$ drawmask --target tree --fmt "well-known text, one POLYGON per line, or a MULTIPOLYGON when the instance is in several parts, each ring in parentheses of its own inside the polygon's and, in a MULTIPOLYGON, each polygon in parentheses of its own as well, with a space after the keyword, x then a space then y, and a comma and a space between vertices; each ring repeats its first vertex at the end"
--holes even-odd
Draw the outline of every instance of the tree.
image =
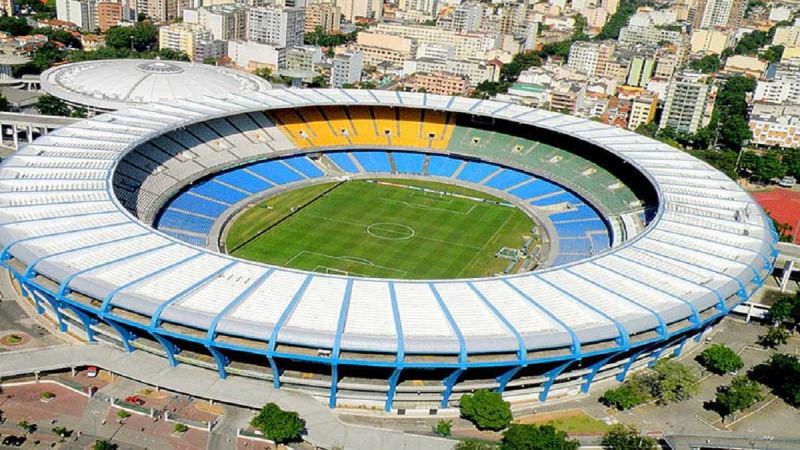
POLYGON ((22 420, 17 423, 17 427, 26 435, 31 434, 35 432, 37 428, 37 425, 33 423, 28 422, 27 420, 22 420))
POLYGON ((0 19, 0 31, 6 32, 13 36, 27 35, 31 33, 32 28, 30 27, 25 19, 19 17, 7 16, 2 16, 0 19))
MULTIPOLYGON (((785 169, 778 158, 775 152, 768 152, 760 156, 756 155, 743 159, 747 163, 743 163, 743 169, 749 173, 751 179, 756 182, 767 183, 773 179, 782 177, 785 173, 785 169)), ((743 118, 738 120, 744 121, 743 118)))
POLYGON ((770 318, 791 333, 800 327, 800 292, 792 296, 785 296, 776 301, 771 308, 769 312, 770 318))
POLYGON ((697 359, 704 367, 713 373, 720 375, 737 371, 742 368, 744 364, 740 356, 730 348, 722 344, 713 344, 702 352, 697 359))
POLYGON ((642 436, 636 428, 632 426, 626 426, 621 424, 613 425, 604 436, 601 442, 602 446, 610 450, 656 450, 658 447, 656 440, 646 436, 642 436))
POLYGON ((647 387, 639 381, 642 375, 635 375, 619 387, 607 390, 599 400, 607 406, 615 408, 620 411, 629 409, 652 400, 652 397, 647 387))
POLYGON ((434 433, 440 436, 446 437, 451 435, 452 427, 453 424, 451 420, 440 419, 437 423, 433 428, 434 433))
POLYGON ((204 59, 203 57, 202 63, 208 65, 216 65, 217 61, 217 59, 213 57, 205 57, 204 59))
POLYGON ((499 93, 507 92, 511 84, 507 82, 494 82, 486 80, 479 83, 476 87, 471 96, 475 98, 488 98, 493 97, 499 93))
POLYGON ((261 431, 265 437, 279 444, 282 444, 299 440, 305 429, 305 424, 297 412, 291 411, 284 411, 276 403, 267 403, 261 410, 251 421, 251 425, 261 431))
POLYGON ((1 94, 0 95, 0 112, 6 112, 11 111, 12 107, 11 103, 9 101, 6 97, 1 94))
POLYGON ((741 55, 757 55, 759 49, 770 42, 771 38, 767 32, 757 30, 742 36, 742 37, 734 49, 734 54, 741 55))
POLYGON ((269 67, 261 67, 256 69, 253 73, 253 74, 266 80, 270 80, 272 77, 273 72, 271 68, 269 67))
POLYGON ((559 450, 576 450, 581 446, 578 440, 570 440, 566 433, 558 430, 551 425, 544 425, 540 426, 531 424, 512 424, 504 434, 501 446, 501 450, 531 450, 536 449, 559 450))
POLYGON ((703 57, 699 59, 691 61, 689 65, 693 70, 699 71, 706 74, 716 72, 723 66, 718 54, 711 54, 703 57))
POLYGON ((770 388, 773 393, 789 404, 795 407, 800 407, 800 359, 798 356, 778 353, 773 355, 768 362, 761 364, 753 369, 750 374, 751 378, 761 383, 770 388))
POLYGON ((493 443, 475 440, 467 440, 458 442, 459 443, 455 445, 454 450, 494 450, 498 449, 498 445, 493 443))
POLYGON ((777 63, 781 60, 784 50, 784 45, 773 45, 759 55, 760 58, 770 63, 777 63))
POLYGON ((620 2, 616 12, 612 15, 604 25, 596 38, 601 40, 606 39, 618 39, 621 28, 627 25, 629 19, 635 12, 639 5, 639 2, 632 0, 624 0, 620 2))
POLYGON ((460 410, 461 416, 469 420, 475 424, 478 429, 485 430, 501 430, 507 427, 510 423, 512 419, 512 414, 508 402, 504 401, 501 394, 497 392, 482 389, 476 391, 472 394, 467 394, 461 397, 460 404, 460 410))
POLYGON ((105 440, 96 440, 92 448, 94 450, 116 450, 117 446, 109 441, 105 440))
POLYGON ((117 412, 117 416, 120 422, 121 422, 130 417, 131 415, 131 413, 125 410, 121 410, 117 412))
POLYGON ((720 414, 724 419, 732 415, 739 411, 745 410, 763 399, 761 387, 756 381, 751 380, 744 376, 738 376, 733 379, 730 385, 718 387, 715 402, 715 406, 720 414))
POLYGON ((668 359, 662 359, 652 368, 656 375, 656 381, 653 394, 661 404, 683 401, 697 394, 699 388, 697 385, 699 379, 696 373, 688 367, 676 361, 668 359))
POLYGON ((768 329, 767 333, 759 337, 759 344, 766 348, 770 348, 774 349, 781 345, 785 345, 788 341, 790 334, 783 326, 773 326, 768 329))
POLYGON ((70 109, 68 105, 59 98, 49 95, 44 95, 39 97, 35 106, 39 113, 44 115, 63 116, 70 116, 70 109))
POLYGON ((158 39, 158 27, 149 22, 139 22, 131 27, 122 27, 118 26, 110 28, 106 33, 106 46, 116 49, 131 49, 137 51, 145 51, 157 47, 158 39))

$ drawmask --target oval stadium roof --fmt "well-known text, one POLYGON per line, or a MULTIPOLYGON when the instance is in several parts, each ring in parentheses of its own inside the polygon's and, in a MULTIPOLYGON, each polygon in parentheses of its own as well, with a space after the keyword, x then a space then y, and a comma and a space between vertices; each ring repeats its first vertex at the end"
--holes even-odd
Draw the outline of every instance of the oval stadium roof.
POLYGON ((631 132, 584 119, 496 101, 400 92, 328 89, 275 89, 226 99, 200 98, 140 106, 102 115, 59 129, 27 146, 0 164, 0 257, 11 257, 25 277, 43 276, 55 282, 55 294, 66 297, 71 290, 94 299, 100 315, 113 316, 117 307, 152 319, 152 327, 167 321, 206 331, 212 340, 217 332, 277 344, 371 352, 456 354, 464 365, 468 354, 502 352, 525 354, 525 350, 573 347, 614 339, 625 344, 639 334, 669 335, 672 323, 699 323, 712 311, 724 313, 757 290, 770 268, 775 237, 768 218, 745 190, 713 167, 675 148, 631 132), (119 159, 137 146, 167 132, 197 123, 248 112, 301 107, 312 105, 374 105, 421 108, 493 117, 574 137, 615 154, 642 172, 655 186, 659 199, 658 211, 649 226, 638 236, 608 251, 577 262, 540 271, 487 279, 420 281, 355 278, 303 272, 246 261, 180 242, 143 224, 119 203, 111 182, 119 159))
POLYGON ((138 104, 196 98, 206 96, 222 98, 251 91, 262 91, 270 88, 270 84, 261 78, 245 72, 208 65, 173 61, 132 59, 128 60, 103 60, 74 63, 51 68, 41 75, 42 89, 48 93, 69 102, 103 110, 114 110, 138 104))

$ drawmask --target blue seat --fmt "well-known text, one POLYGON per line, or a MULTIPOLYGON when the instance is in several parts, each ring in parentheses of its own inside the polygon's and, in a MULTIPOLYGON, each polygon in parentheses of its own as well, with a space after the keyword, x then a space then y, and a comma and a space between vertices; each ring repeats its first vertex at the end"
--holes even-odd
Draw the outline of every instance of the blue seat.
POLYGON ((462 161, 457 159, 451 158, 446 156, 432 155, 429 161, 428 174, 432 176, 451 177, 456 170, 461 165, 462 161))
POLYGON ((157 229, 166 228, 170 228, 176 230, 180 230, 204 234, 208 234, 214 222, 209 219, 198 217, 177 211, 167 209, 160 217, 157 224, 157 229))
POLYGON ((559 253, 559 254, 554 261, 553 265, 556 266, 573 262, 586 258, 582 255, 570 254, 563 254, 559 253))
POLYGON ((533 201, 531 204, 542 207, 562 203, 571 203, 575 198, 573 195, 567 192, 562 192, 562 193, 544 198, 533 201))
POLYGON ((590 207, 584 204, 580 204, 575 210, 557 213, 550 216, 550 220, 554 222, 560 222, 568 220, 590 219, 595 218, 599 218, 598 214, 590 207))
POLYGON ((610 248, 610 239, 608 234, 590 234, 593 250, 595 253, 600 252, 609 248, 610 248))
POLYGON ((343 171, 350 173, 358 173, 359 171, 356 165, 352 161, 349 157, 347 153, 326 153, 326 156, 343 171))
POLYGON ((540 179, 535 179, 534 181, 527 183, 509 191, 509 193, 522 199, 525 200, 549 194, 560 191, 561 188, 547 181, 540 179))
POLYGON ((532 177, 524 173, 511 169, 505 169, 486 182, 485 185, 499 190, 504 190, 528 180, 532 179, 532 177))
POLYGON ((559 254, 564 253, 572 253, 583 254, 588 256, 591 252, 591 242, 588 238, 584 237, 585 238, 569 238, 559 239, 559 254))
POLYGON ((218 175, 213 179, 221 181, 254 194, 265 191, 266 190, 273 186, 273 185, 247 172, 243 169, 238 169, 218 175))
POLYGON ((237 191, 215 182, 213 179, 192 187, 189 192, 195 193, 228 204, 235 204, 248 196, 241 192, 237 191))
POLYGON ((224 212, 228 208, 225 205, 198 197, 189 192, 185 192, 180 195, 171 201, 168 208, 174 208, 199 214, 210 217, 217 217, 224 212))
POLYGON ((418 153, 393 152, 392 156, 395 162, 395 165, 399 173, 406 173, 421 174, 422 172, 425 159, 425 155, 418 153))
POLYGON ((289 158, 282 161, 287 164, 309 178, 314 178, 323 176, 325 174, 323 172, 304 156, 289 158))
POLYGON ((456 178, 458 179, 475 183, 479 183, 485 178, 493 172, 497 170, 497 166, 490 164, 470 161, 467 164, 456 178))
POLYGON ((260 162, 247 167, 251 171, 277 184, 284 184, 301 180, 303 179, 300 175, 290 169, 280 161, 268 161, 266 162, 260 162))
POLYGON ((361 151, 352 153, 364 169, 369 172, 391 172, 391 166, 386 152, 378 151, 361 151))

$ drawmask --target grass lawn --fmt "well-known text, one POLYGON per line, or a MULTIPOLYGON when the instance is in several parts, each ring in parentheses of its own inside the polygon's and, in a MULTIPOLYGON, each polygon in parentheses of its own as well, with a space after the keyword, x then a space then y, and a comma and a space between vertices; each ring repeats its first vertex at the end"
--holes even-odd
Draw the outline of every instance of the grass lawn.
MULTIPOLYGON (((513 207, 423 192, 419 190, 355 180, 336 185, 328 184, 301 188, 273 198, 253 207, 239 216, 228 232, 226 245, 234 256, 303 270, 371 277, 417 279, 461 278, 487 276, 503 270, 510 261, 493 256, 503 247, 519 248, 530 234, 533 223, 527 215, 513 207), (291 214, 292 208, 304 205, 303 209, 291 214), (333 187, 325 196, 319 196, 333 187)), ((483 193, 460 187, 426 181, 391 179, 386 182, 410 185, 492 200, 499 200, 483 193)))
POLYGON ((611 426, 600 420, 594 418, 579 410, 567 410, 548 413, 539 413, 519 419, 515 423, 543 425, 548 424, 553 426, 557 429, 572 434, 600 434, 604 433, 610 429, 611 426))

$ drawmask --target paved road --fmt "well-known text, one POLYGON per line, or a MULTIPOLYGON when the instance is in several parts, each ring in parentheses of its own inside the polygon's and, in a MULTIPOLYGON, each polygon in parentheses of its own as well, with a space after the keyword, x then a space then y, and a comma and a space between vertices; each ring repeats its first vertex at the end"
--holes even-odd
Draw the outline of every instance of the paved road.
POLYGON ((171 369, 164 358, 141 351, 136 351, 130 354, 108 345, 66 344, 47 348, 2 353, 0 377, 9 377, 39 371, 58 370, 74 366, 96 365, 128 378, 196 397, 257 409, 269 402, 275 402, 283 408, 296 411, 306 420, 308 432, 307 439, 310 443, 325 447, 339 445, 352 450, 396 449, 443 450, 452 448, 454 443, 450 440, 409 434, 394 430, 373 428, 340 422, 333 412, 320 402, 304 394, 285 389, 277 390, 263 381, 234 376, 222 381, 213 371, 183 364, 171 369))
POLYGON ((727 450, 731 449, 752 450, 797 450, 800 446, 800 440, 781 440, 768 436, 761 437, 726 435, 727 436, 704 435, 674 435, 665 437, 668 443, 673 450, 691 450, 699 448, 708 449, 723 449, 727 450))

